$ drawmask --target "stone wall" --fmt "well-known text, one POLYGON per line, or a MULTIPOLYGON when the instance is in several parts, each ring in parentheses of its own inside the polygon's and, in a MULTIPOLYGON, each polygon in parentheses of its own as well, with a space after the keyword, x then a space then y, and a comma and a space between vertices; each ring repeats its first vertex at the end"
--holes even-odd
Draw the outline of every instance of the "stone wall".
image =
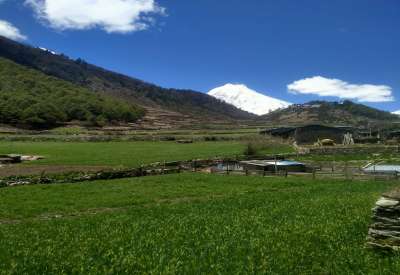
POLYGON ((168 174, 177 173, 181 173, 181 168, 168 166, 163 164, 162 166, 152 166, 138 168, 115 170, 107 170, 95 172, 71 172, 58 174, 22 176, 14 176, 0 179, 0 187, 9 187, 25 185, 46 184, 74 183, 79 182, 86 182, 98 180, 106 180, 128 178, 148 176, 168 174))
POLYGON ((280 154, 282 155, 261 156, 257 157, 241 156, 237 156, 233 158, 198 159, 183 161, 159 162, 146 165, 136 168, 110 170, 106 170, 94 172, 86 172, 80 171, 55 174, 29 175, 23 176, 13 176, 4 178, 0 178, 0 187, 8 187, 24 185, 45 184, 71 183, 100 180, 104 180, 125 178, 138 177, 176 173, 180 173, 182 170, 191 171, 195 171, 221 163, 237 163, 238 161, 252 159, 277 159, 282 160, 296 154, 280 154))
POLYGON ((309 154, 319 155, 323 155, 344 154, 354 155, 357 154, 363 154, 386 153, 400 153, 400 147, 398 146, 356 146, 352 147, 326 147, 310 148, 309 152, 311 153, 309 154))
POLYGON ((400 251, 400 191, 396 191, 384 195, 378 200, 375 206, 372 210, 373 214, 373 222, 369 229, 367 240, 368 245, 373 248, 384 250, 396 251, 400 251))

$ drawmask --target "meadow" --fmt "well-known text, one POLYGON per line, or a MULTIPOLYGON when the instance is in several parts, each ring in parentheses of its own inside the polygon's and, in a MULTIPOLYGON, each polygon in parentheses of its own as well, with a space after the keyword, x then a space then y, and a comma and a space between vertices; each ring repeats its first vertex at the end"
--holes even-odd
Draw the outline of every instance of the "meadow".
POLYGON ((12 153, 42 155, 46 159, 30 164, 63 165, 90 165, 113 166, 125 166, 130 167, 160 161, 189 160, 195 158, 201 158, 230 155, 241 154, 245 145, 239 142, 201 142, 189 144, 179 144, 175 142, 163 142, 139 141, 137 142, 0 142, 0 154, 12 153))
MULTIPOLYGON (((321 180, 293 177, 285 178, 215 175, 195 173, 180 174, 71 184, 24 186, 0 189, 0 274, 183 274, 227 274, 250 273, 287 274, 396 274, 400 267, 400 255, 379 253, 365 248, 365 240, 371 219, 371 208, 382 193, 398 186, 397 182, 321 180)), ((232 141, 197 142, 189 144, 144 141, 134 142, 7 142, 1 141, 0 154, 13 153, 43 155, 45 160, 19 165, 22 169, 35 166, 88 166, 131 167, 154 162, 241 155, 246 149, 246 142, 232 141)), ((256 143, 263 154, 290 153, 294 149, 284 144, 260 143, 256 143)))
MULTIPOLYGON (((40 155, 46 158, 29 164, 58 165, 89 165, 112 166, 134 167, 155 162, 198 159, 199 158, 207 158, 242 155, 247 142, 232 141, 198 142, 187 144, 180 144, 173 141, 166 142, 152 141, 141 141, 129 142, 125 141, 117 142, 8 142, 2 141, 0 144, 0 154, 8 154, 12 153, 17 154, 40 155)), ((288 145, 279 145, 263 149, 261 153, 266 154, 274 154, 284 152, 291 152, 294 150, 288 145)))
POLYGON ((400 256, 380 254, 365 248, 365 239, 370 221, 371 208, 381 193, 397 185, 392 182, 350 182, 329 180, 315 181, 297 179, 227 176, 186 173, 175 175, 96 182, 88 184, 42 185, 0 189, 0 274, 53 274, 57 273, 104 274, 126 273, 169 274, 221 274, 254 273, 283 274, 396 274, 400 268, 400 256))

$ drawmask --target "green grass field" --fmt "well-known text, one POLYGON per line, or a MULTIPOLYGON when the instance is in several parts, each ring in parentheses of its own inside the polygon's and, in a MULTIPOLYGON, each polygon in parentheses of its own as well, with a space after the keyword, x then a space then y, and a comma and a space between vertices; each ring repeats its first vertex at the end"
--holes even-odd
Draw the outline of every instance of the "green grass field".
POLYGON ((141 273, 154 274, 226 274, 249 273, 287 274, 397 274, 400 269, 400 256, 379 254, 364 248, 372 207, 381 193, 395 187, 395 183, 377 182, 311 181, 294 179, 188 174, 96 182, 88 184, 44 185, 0 189, 0 274, 56 274, 60 273, 101 274, 141 273))
POLYGON ((161 161, 188 160, 194 158, 200 158, 241 154, 245 145, 239 142, 202 142, 190 144, 179 144, 175 142, 69 142, 0 142, 0 154, 10 153, 43 155, 46 159, 36 162, 32 162, 32 164, 61 165, 98 165, 121 166, 137 166, 154 162, 161 161))
MULTIPOLYGON (((183 160, 188 160, 196 158, 205 158, 242 155, 245 147, 245 142, 223 141, 217 142, 197 142, 190 144, 179 144, 175 142, 0 142, 0 154, 6 154, 15 153, 15 154, 42 155, 47 159, 30 163, 33 164, 58 165, 91 165, 114 166, 138 166, 142 164, 147 164, 155 162, 183 160)), ((271 154, 285 152, 290 152, 294 149, 287 145, 277 145, 262 151, 262 153, 267 154, 271 154)))
MULTIPOLYGON (((146 130, 133 130, 123 131, 123 135, 134 136, 174 136, 178 138, 181 137, 212 136, 247 135, 259 135, 259 128, 225 129, 220 129, 206 129, 196 130, 192 129, 188 130, 146 130)), ((85 135, 90 134, 105 134, 107 131, 95 130, 91 130, 80 127, 60 127, 48 131, 48 134, 57 135, 77 135, 81 134, 85 135)))

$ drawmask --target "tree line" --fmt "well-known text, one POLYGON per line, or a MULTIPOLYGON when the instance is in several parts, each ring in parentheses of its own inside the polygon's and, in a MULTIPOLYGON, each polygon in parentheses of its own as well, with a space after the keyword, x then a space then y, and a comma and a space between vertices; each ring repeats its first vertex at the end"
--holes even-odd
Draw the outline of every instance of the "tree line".
POLYGON ((78 121, 90 126, 102 126, 108 124, 134 122, 145 114, 143 109, 130 103, 101 94, 92 92, 87 89, 28 68, 24 67, 6 59, 0 57, 0 123, 30 127, 31 128, 50 128, 67 122, 78 121))

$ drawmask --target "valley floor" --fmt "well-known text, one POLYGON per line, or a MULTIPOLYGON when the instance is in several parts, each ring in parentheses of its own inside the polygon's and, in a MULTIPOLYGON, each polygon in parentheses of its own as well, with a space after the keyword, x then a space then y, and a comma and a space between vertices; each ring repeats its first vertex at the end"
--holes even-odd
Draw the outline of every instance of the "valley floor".
POLYGON ((382 192, 389 190, 398 184, 391 182, 310 181, 297 179, 223 176, 185 173, 177 175, 95 182, 90 184, 42 185, 0 189, 0 273, 54 274, 59 273, 102 274, 120 273, 195 274, 271 273, 276 274, 395 274, 400 268, 400 257, 396 255, 382 255, 365 248, 365 239, 370 221, 371 208, 382 192))
POLYGON ((0 142, 0 154, 7 154, 11 153, 40 155, 46 158, 36 162, 28 163, 34 165, 69 165, 84 166, 88 165, 93 166, 126 167, 137 167, 143 164, 149 164, 155 162, 183 160, 188 160, 196 158, 205 158, 219 156, 232 156, 243 153, 245 143, 237 141, 207 142, 197 142, 189 144, 179 144, 173 141, 169 142, 135 141, 137 142, 0 142))
MULTIPOLYGON (((399 186, 399 181, 351 181, 327 179, 240 176, 192 173, 69 184, 39 185, 0 188, 0 274, 126 274, 139 273, 162 274, 227 274, 250 273, 287 274, 396 274, 400 267, 400 254, 383 254, 367 249, 365 245, 368 228, 371 222, 371 209, 381 194, 399 186)), ((133 167, 156 162, 241 155, 247 147, 246 141, 232 141, 196 142, 188 144, 180 144, 174 141, 164 142, 145 141, 81 142, 56 142, 0 141, 0 154, 14 153, 45 156, 43 160, 0 168, 4 173, 59 172, 70 169, 93 169, 133 167)), ((292 146, 280 143, 267 143, 260 152, 264 154, 292 153, 292 146)), ((359 156, 358 160, 368 160, 367 156, 359 156)), ((348 161, 347 157, 340 158, 334 160, 348 161)), ((322 160, 303 158, 309 161, 322 160)))

